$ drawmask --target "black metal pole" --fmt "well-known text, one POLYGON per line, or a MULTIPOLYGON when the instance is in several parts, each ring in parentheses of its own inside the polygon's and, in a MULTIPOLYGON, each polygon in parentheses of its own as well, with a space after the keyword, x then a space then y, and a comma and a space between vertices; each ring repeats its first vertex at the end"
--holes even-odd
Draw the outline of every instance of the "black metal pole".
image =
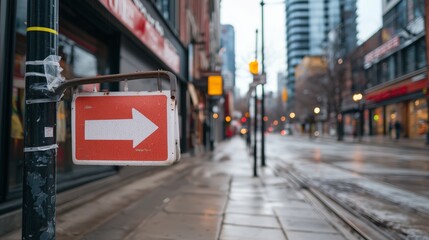
MULTIPOLYGON (((265 155, 265 124, 264 120, 265 114, 265 96, 264 87, 265 83, 261 84, 262 89, 261 98, 261 166, 264 167, 266 166, 265 155)), ((264 6, 265 4, 263 0, 262 0, 260 4, 261 6, 261 17, 262 22, 261 31, 261 51, 262 51, 261 55, 262 75, 266 74, 265 73, 265 67, 264 60, 265 56, 264 47, 264 6)))
MULTIPOLYGON (((257 88, 255 85, 254 106, 254 152, 253 150, 254 157, 253 172, 253 176, 255 177, 259 176, 257 174, 257 111, 257 88)), ((258 58, 258 30, 256 29, 255 33, 256 37, 255 44, 255 60, 259 59, 258 58)))
POLYGON ((254 152, 253 150, 254 157, 253 172, 253 176, 255 177, 259 176, 257 174, 257 109, 257 90, 255 86, 254 104, 254 152))
POLYGON ((427 111, 428 119, 426 125, 427 123, 426 136, 426 140, 425 144, 428 145, 429 145, 429 93, 426 93, 427 97, 426 95, 427 107, 427 111))
POLYGON ((251 107, 250 103, 251 99, 251 93, 249 90, 249 94, 247 100, 247 111, 248 115, 244 117, 246 117, 246 119, 247 127, 248 131, 246 135, 246 144, 250 152, 251 150, 251 120, 250 115, 251 107))
POLYGON ((39 76, 31 73, 45 73, 44 66, 39 64, 28 65, 28 61, 38 61, 43 60, 50 55, 57 55, 58 27, 58 0, 32 0, 28 2, 27 27, 27 51, 26 84, 25 141, 25 156, 23 178, 23 198, 22 221, 22 239, 55 239, 56 170, 56 115, 57 105, 55 92, 47 89, 47 79, 44 75, 39 76))

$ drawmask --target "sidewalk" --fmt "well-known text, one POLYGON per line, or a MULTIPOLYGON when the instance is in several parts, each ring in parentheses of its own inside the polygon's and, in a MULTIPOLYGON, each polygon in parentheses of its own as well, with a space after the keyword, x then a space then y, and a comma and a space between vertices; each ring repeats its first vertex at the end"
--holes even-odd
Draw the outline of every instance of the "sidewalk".
POLYGON ((284 178, 276 176, 270 168, 258 169, 259 177, 257 178, 251 177, 252 171, 252 156, 242 153, 246 151, 244 141, 238 138, 234 138, 229 141, 221 144, 216 152, 214 160, 218 161, 227 159, 226 166, 223 167, 223 171, 228 173, 231 179, 228 196, 228 200, 224 215, 219 239, 223 240, 252 239, 258 240, 261 239, 287 239, 291 240, 306 239, 332 240, 341 239, 345 239, 318 211, 315 207, 308 202, 300 192, 300 189, 284 178))
MULTIPOLYGON (((301 189, 282 177, 277 176, 269 167, 258 169, 259 178, 252 177, 252 158, 248 153, 243 139, 236 137, 218 145, 211 156, 202 156, 191 158, 185 158, 179 163, 147 177, 136 180, 109 192, 98 196, 91 201, 68 211, 60 211, 57 217, 57 239, 80 239, 177 240, 264 240, 268 239, 283 240, 292 240, 309 239, 328 240, 347 239, 324 217, 325 216, 300 193, 301 189)), ((6 240, 21 239, 18 231, 5 237, 6 240)))

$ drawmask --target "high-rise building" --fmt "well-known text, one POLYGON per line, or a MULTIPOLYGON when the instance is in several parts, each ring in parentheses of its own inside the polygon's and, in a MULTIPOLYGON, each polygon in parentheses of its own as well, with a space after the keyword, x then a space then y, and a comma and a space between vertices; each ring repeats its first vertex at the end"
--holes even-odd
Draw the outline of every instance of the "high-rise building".
POLYGON ((328 33, 333 29, 339 29, 342 46, 342 53, 346 54, 355 48, 357 43, 356 16, 356 1, 352 0, 286 0, 286 22, 287 70, 287 88, 290 96, 293 100, 295 89, 295 68, 305 56, 324 55, 328 39, 328 33))
POLYGON ((224 81, 224 90, 232 90, 235 85, 235 72, 236 68, 235 63, 235 33, 233 25, 221 25, 221 36, 222 58, 222 74, 224 81))

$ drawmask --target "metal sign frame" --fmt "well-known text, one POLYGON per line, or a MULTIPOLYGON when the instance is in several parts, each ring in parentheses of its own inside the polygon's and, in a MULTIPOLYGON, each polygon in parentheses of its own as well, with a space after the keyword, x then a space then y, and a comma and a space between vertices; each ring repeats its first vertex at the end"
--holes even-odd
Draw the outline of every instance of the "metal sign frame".
MULTIPOLYGON (((74 94, 72 104, 72 154, 73 162, 78 165, 98 165, 131 166, 161 166, 170 165, 180 158, 180 150, 177 133, 178 128, 176 123, 177 115, 177 109, 174 102, 170 97, 170 91, 164 91, 160 92, 156 91, 157 92, 113 92, 105 93, 101 92, 87 93, 80 93, 74 94), (111 159, 77 159, 77 138, 76 134, 77 130, 76 125, 76 99, 88 97, 94 98, 101 98, 106 97, 125 96, 165 96, 167 99, 165 108, 167 109, 166 117, 167 134, 166 138, 167 146, 166 159, 159 160, 145 159, 128 159, 124 158, 119 160, 111 159)), ((102 141, 101 139, 96 141, 102 141)), ((113 141, 119 141, 118 139, 113 141)), ((146 140, 142 140, 143 143, 146 140)))
MULTIPOLYGON (((156 162, 147 161, 148 164, 134 164, 135 161, 127 163, 121 164, 116 163, 104 164, 109 162, 103 162, 103 165, 130 165, 137 166, 152 165, 150 166, 159 165, 169 165, 180 160, 180 141, 177 111, 177 99, 176 95, 177 87, 177 80, 175 75, 168 71, 157 70, 159 71, 151 71, 139 72, 124 74, 118 74, 72 79, 61 83, 54 91, 58 101, 67 89, 67 88, 71 88, 86 84, 90 84, 110 82, 117 82, 133 80, 139 80, 158 79, 158 84, 159 92, 161 92, 161 84, 160 79, 165 79, 170 81, 170 88, 168 96, 169 100, 166 102, 169 102, 172 112, 172 117, 168 119, 169 124, 174 127, 173 135, 170 139, 173 144, 172 158, 169 157, 167 161, 157 161, 156 162)), ((114 95, 128 92, 100 92, 98 93, 89 93, 94 95, 114 95)), ((102 163, 96 164, 86 162, 86 164, 99 165, 102 163)), ((127 93, 133 94, 133 92, 129 92, 127 93)), ((80 93, 80 95, 84 95, 84 93, 80 93)))

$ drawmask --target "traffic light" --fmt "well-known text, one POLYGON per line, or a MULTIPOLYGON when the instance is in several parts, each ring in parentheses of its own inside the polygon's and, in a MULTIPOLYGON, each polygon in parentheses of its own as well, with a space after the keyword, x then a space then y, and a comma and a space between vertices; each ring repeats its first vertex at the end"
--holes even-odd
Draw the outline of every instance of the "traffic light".
POLYGON ((253 75, 257 75, 259 72, 259 68, 258 70, 259 65, 257 60, 253 60, 255 61, 251 61, 249 64, 249 70, 253 75))
POLYGON ((285 103, 287 102, 288 98, 288 93, 286 88, 284 87, 282 91, 282 102, 285 103))

